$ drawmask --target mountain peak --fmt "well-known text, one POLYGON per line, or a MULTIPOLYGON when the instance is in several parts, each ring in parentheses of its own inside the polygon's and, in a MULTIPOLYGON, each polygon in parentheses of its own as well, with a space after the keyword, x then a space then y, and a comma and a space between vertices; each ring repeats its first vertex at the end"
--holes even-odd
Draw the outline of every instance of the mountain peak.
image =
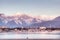
POLYGON ((60 21, 60 16, 59 16, 54 19, 56 21, 60 21))
POLYGON ((23 13, 18 12, 13 15, 15 16, 26 15, 23 13))
POLYGON ((0 12, 0 16, 3 16, 5 14, 1 13, 0 12))

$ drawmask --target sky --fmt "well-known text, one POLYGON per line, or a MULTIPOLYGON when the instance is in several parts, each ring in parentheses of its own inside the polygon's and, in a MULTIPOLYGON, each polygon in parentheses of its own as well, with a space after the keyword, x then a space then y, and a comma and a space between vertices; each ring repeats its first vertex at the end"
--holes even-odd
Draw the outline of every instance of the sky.
POLYGON ((18 13, 23 14, 27 14, 36 15, 34 16, 38 15, 36 16, 41 15, 56 16, 60 16, 60 0, 0 0, 0 13, 5 13, 3 14, 9 15, 18 13))

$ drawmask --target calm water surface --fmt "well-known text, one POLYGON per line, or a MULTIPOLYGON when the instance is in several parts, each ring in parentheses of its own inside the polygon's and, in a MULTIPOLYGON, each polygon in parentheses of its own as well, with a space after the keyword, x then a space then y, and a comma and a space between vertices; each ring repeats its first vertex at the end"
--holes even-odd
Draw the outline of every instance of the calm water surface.
POLYGON ((53 39, 52 40, 56 39, 54 40, 59 40, 60 38, 60 32, 56 33, 57 32, 53 33, 52 32, 50 33, 17 33, 19 34, 15 33, 9 32, 7 33, 0 33, 0 39, 15 39, 19 40, 17 39, 22 40, 26 40, 24 39, 29 40, 34 40, 32 39, 41 40, 43 39, 44 40, 46 39, 49 40, 53 39))

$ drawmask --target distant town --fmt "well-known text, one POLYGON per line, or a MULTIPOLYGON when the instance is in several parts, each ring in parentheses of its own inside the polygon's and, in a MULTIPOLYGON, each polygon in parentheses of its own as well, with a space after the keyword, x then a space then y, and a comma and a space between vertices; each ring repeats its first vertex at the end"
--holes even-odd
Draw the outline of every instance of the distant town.
POLYGON ((44 31, 51 32, 56 31, 60 31, 60 28, 48 28, 44 27, 36 28, 22 28, 24 27, 20 28, 8 28, 3 26, 1 27, 0 25, 0 33, 7 32, 12 32, 23 33, 31 33, 32 31, 32 33, 36 32, 40 33, 38 32, 46 32, 44 31))

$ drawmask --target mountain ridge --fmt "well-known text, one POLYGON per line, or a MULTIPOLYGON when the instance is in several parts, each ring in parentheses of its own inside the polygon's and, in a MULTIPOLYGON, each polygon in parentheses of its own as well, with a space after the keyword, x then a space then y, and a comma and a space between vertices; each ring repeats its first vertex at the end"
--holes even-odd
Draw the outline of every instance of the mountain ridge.
POLYGON ((56 17, 55 18, 51 17, 51 19, 49 19, 49 17, 47 16, 43 18, 43 17, 40 16, 39 17, 33 17, 28 15, 30 15, 22 14, 22 15, 15 15, 15 16, 6 16, 4 14, 0 14, 0 26, 5 26, 6 27, 7 26, 8 28, 15 28, 15 27, 38 28, 38 27, 47 27, 50 28, 51 25, 51 28, 55 28, 56 27, 56 28, 60 28, 60 21, 59 20, 60 20, 60 16, 56 17), (56 20, 58 20, 56 21, 56 20), (52 18, 53 18, 53 19, 52 18), (55 20, 55 21, 54 21, 55 20))

